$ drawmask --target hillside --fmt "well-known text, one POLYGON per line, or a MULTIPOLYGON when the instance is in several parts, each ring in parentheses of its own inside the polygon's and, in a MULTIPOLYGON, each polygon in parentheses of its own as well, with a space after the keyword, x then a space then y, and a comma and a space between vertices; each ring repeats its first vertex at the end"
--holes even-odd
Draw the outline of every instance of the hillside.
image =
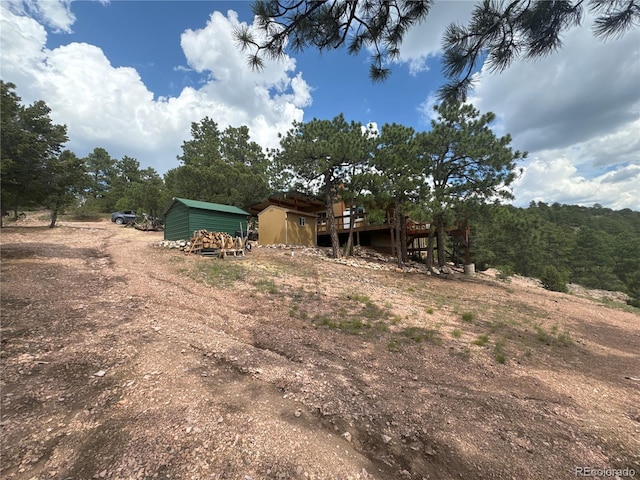
POLYGON ((616 301, 547 291, 528 280, 501 281, 489 275, 435 277, 416 271, 398 271, 380 257, 369 255, 338 264, 316 249, 256 248, 243 259, 206 259, 157 246, 163 233, 143 232, 105 222, 64 224, 52 231, 34 220, 2 228, 2 458, 0 477, 20 479, 205 479, 472 479, 576 479, 576 468, 640 470, 640 357, 640 313, 616 301))

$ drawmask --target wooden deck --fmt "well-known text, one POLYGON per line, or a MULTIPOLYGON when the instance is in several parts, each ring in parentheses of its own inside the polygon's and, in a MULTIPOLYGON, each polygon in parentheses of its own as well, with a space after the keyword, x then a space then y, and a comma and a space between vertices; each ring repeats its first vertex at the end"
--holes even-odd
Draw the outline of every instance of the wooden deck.
MULTIPOLYGON (((366 217, 366 213, 358 213, 355 217, 354 225, 352 230, 355 236, 354 243, 360 245, 360 234, 368 235, 377 232, 389 235, 389 246, 393 254, 395 247, 395 229, 393 223, 389 221, 381 224, 369 224, 366 217)), ((408 253, 419 253, 427 251, 427 240, 432 225, 428 223, 408 221, 406 229, 408 253)), ((462 251, 460 256, 464 258, 465 263, 469 263, 469 240, 470 232, 469 228, 449 227, 444 229, 445 234, 453 239, 454 245, 462 251)), ((349 233, 351 220, 349 215, 335 217, 335 224, 338 235, 343 237, 349 233)), ((329 235, 329 230, 325 218, 318 218, 317 233, 318 237, 329 235)), ((437 231, 434 231, 435 248, 438 249, 436 235, 437 231)))
MULTIPOLYGON (((369 224, 365 214, 361 213, 356 215, 354 223, 353 232, 377 231, 394 230, 394 224, 387 222, 380 224, 369 224)), ((430 223, 407 221, 407 237, 428 237, 431 226, 430 223)), ((340 233, 348 233, 350 230, 350 217, 348 216, 336 216, 335 219, 336 230, 340 233)), ((329 235, 329 230, 325 219, 318 218, 317 235, 329 235)), ((445 228, 445 233, 451 235, 464 234, 466 230, 458 227, 445 228)))

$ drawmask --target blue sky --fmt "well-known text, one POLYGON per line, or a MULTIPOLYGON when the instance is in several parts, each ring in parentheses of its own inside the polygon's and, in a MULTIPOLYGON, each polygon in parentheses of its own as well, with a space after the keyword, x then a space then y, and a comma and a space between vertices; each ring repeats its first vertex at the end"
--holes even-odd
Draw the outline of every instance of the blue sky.
MULTIPOLYGON (((437 1, 426 22, 410 32, 402 46, 400 58, 388 82, 373 84, 369 79, 367 53, 354 57, 341 50, 323 53, 311 50, 268 63, 261 73, 247 68, 245 54, 235 47, 231 32, 240 23, 253 24, 250 2, 186 1, 123 1, 101 2, 61 0, 0 1, 0 73, 3 80, 17 84, 17 93, 28 103, 42 98, 51 108, 54 122, 67 124, 70 141, 66 146, 82 157, 97 147, 104 147, 115 159, 127 155, 138 159, 142 167, 152 166, 161 174, 177 166, 181 143, 189 139, 189 125, 208 115, 222 127, 247 125, 254 140, 267 148, 277 147, 277 133, 286 131, 293 121, 307 121, 314 118, 330 119, 341 113, 349 120, 380 125, 394 122, 427 131, 437 89, 443 82, 439 61, 441 35, 449 21, 466 22, 475 1, 437 1)), ((591 19, 586 15, 583 27, 569 31, 564 38, 564 48, 557 54, 535 61, 519 61, 499 76, 482 70, 469 100, 483 112, 492 111, 498 116, 493 130, 499 135, 511 133, 513 148, 529 151, 529 158, 520 165, 525 171, 513 186, 516 206, 526 206, 531 200, 640 210, 640 31, 633 31, 620 39, 604 42, 594 38, 589 31, 591 19)))

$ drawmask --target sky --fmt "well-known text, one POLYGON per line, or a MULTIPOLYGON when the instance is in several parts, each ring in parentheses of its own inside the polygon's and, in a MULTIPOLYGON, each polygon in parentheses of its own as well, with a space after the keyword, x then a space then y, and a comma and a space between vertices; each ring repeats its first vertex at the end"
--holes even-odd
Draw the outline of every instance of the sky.
MULTIPOLYGON (((241 24, 254 25, 250 1, 138 1, 0 0, 0 78, 16 85, 16 92, 26 105, 44 99, 55 123, 67 125, 70 141, 64 146, 83 158, 97 147, 105 148, 113 158, 134 157, 143 168, 152 167, 161 174, 180 165, 181 145, 190 139, 190 125, 208 116, 221 127, 248 125, 252 139, 265 148, 278 148, 278 133, 285 133, 295 120, 332 119, 342 113, 348 121, 377 124, 397 123, 428 132, 438 89, 444 82, 440 65, 442 32, 452 20, 465 24, 476 1, 436 1, 426 21, 408 32, 388 81, 373 84, 368 77, 369 59, 366 53, 351 57, 344 49, 321 54, 313 49, 274 61, 268 59, 263 70, 253 72, 233 38, 233 30, 241 24)), ((592 19, 586 14, 582 26, 566 32, 560 52, 534 61, 519 60, 500 75, 481 68, 469 100, 478 110, 497 114, 493 129, 497 135, 511 134, 513 149, 529 152, 527 159, 519 163, 522 173, 512 186, 515 206, 526 207, 532 201, 590 206, 597 204, 614 209, 640 209, 640 28, 605 42, 591 35, 592 19)))

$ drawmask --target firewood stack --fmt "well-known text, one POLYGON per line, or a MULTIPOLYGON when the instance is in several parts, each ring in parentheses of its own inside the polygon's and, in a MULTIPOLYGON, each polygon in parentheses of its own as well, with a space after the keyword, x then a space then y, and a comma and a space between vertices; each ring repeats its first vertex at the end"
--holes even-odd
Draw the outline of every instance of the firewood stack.
POLYGON ((235 248, 234 240, 229 234, 222 232, 210 232, 205 230, 194 231, 194 235, 191 240, 191 244, 201 244, 202 248, 211 249, 231 249, 235 248))

